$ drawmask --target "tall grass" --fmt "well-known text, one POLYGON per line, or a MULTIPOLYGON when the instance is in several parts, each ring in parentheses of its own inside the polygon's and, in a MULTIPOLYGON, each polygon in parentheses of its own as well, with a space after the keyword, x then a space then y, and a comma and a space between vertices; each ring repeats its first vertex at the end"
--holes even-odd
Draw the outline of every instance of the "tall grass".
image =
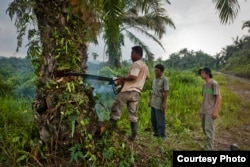
POLYGON ((230 88, 230 82, 228 79, 221 75, 216 75, 216 80, 220 83, 222 98, 222 103, 219 115, 220 117, 220 119, 218 119, 218 126, 225 128, 229 128, 230 126, 234 126, 238 124, 240 120, 236 119, 241 109, 242 103, 240 98, 236 93, 231 91, 230 88))
POLYGON ((34 120, 33 115, 31 112, 31 102, 25 99, 15 99, 9 95, 5 97, 0 97, 0 104, 1 102, 0 111, 0 150, 1 148, 0 156, 0 166, 21 166, 21 164, 27 161, 30 157, 33 148, 35 144, 33 140, 35 138, 36 132, 34 124, 33 125, 34 120))

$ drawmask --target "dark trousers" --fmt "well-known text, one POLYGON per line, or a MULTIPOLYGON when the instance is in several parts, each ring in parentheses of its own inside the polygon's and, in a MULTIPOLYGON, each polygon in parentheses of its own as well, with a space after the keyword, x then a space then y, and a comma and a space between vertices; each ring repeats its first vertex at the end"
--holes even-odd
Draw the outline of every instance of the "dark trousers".
POLYGON ((158 136, 161 137, 166 138, 166 134, 165 130, 166 128, 166 124, 165 113, 160 109, 156 109, 153 107, 151 107, 151 121, 154 134, 154 136, 158 136))

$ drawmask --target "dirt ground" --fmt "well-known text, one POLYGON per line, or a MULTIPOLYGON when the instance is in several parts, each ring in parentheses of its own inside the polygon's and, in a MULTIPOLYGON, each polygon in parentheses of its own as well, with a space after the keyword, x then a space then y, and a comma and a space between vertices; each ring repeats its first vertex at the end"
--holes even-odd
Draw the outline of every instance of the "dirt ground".
POLYGON ((232 144, 236 144, 239 148, 241 150, 250 150, 250 80, 237 77, 229 75, 225 75, 229 78, 229 89, 233 91, 237 94, 238 94, 241 99, 241 109, 238 114, 236 119, 241 120, 240 123, 233 127, 225 129, 226 128, 217 128, 216 130, 215 145, 215 149, 223 151, 230 150, 232 144))

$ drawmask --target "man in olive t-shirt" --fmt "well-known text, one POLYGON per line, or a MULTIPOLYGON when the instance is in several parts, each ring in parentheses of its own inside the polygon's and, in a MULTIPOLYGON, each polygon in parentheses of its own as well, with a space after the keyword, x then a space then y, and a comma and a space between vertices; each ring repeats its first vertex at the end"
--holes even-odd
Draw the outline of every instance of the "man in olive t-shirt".
POLYGON ((206 144, 205 149, 208 150, 213 150, 214 148, 214 142, 215 124, 215 120, 217 119, 221 103, 221 99, 222 99, 217 81, 213 80, 212 77, 213 77, 210 69, 208 68, 202 68, 204 69, 200 69, 198 73, 205 82, 203 85, 202 89, 202 93, 203 99, 201 105, 201 109, 200 113, 202 124, 202 128, 204 133, 206 137, 206 144))

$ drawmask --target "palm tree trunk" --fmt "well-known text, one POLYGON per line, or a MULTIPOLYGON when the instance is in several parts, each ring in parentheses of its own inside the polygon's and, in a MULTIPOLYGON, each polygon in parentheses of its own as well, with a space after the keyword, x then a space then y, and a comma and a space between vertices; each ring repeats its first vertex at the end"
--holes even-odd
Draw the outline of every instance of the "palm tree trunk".
MULTIPOLYGON (((84 87, 84 84, 79 84, 82 78, 66 75, 68 71, 79 71, 83 72, 86 70, 87 54, 87 46, 85 38, 85 34, 81 31, 83 29, 76 26, 83 22, 79 17, 69 16, 67 12, 68 7, 67 0, 36 0, 36 6, 34 10, 37 17, 39 31, 43 50, 42 53, 43 62, 40 68, 39 79, 37 86, 37 95, 33 105, 33 109, 36 114, 36 118, 40 136, 42 142, 48 145, 51 151, 55 151, 59 152, 67 146, 72 147, 75 143, 87 144, 83 142, 86 135, 95 133, 95 129, 94 124, 97 120, 97 116, 94 109, 95 104, 91 88, 84 87)), ((63 155, 69 156, 64 153, 63 155)))

